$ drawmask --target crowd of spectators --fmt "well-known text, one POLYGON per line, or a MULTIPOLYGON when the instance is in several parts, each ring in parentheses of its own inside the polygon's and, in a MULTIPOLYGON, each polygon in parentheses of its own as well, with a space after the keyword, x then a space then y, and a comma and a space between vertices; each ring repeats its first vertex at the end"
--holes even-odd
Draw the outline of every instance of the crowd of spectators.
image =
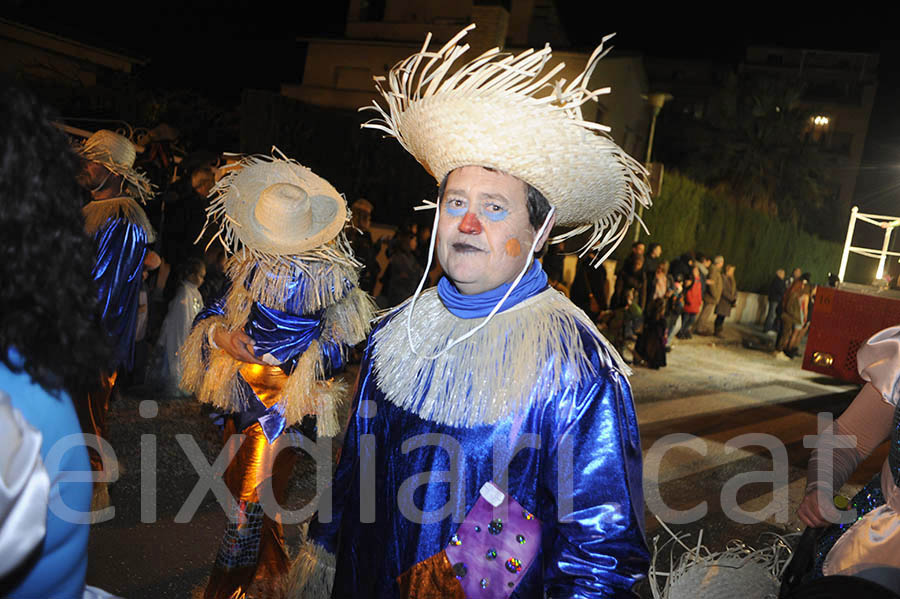
MULTIPOLYGON (((605 266, 593 267, 586 261, 579 261, 570 288, 560 283, 557 288, 568 294, 574 303, 583 309, 624 357, 628 348, 634 363, 656 369, 666 365, 666 353, 671 351, 674 339, 689 340, 695 335, 724 337, 724 324, 737 304, 738 290, 734 264, 727 264, 722 255, 709 256, 700 252, 686 252, 668 261, 664 259, 662 246, 657 243, 646 244, 639 241, 632 244, 631 251, 616 269, 612 281, 605 266)), ((768 290, 768 310, 763 327, 766 334, 774 338, 774 349, 792 358, 798 356, 798 347, 808 327, 814 288, 809 282, 809 274, 797 268, 787 280, 783 269, 778 270, 768 290)), ((550 280, 562 280, 562 266, 548 266, 548 261, 557 261, 554 256, 549 255, 543 260, 550 280)))
MULTIPOLYGON (((666 353, 671 351, 674 339, 690 340, 694 335, 723 336, 724 324, 736 305, 738 288, 733 264, 727 264, 723 256, 690 251, 666 260, 661 244, 637 242, 610 278, 605 267, 594 268, 586 261, 578 261, 574 278, 567 286, 563 274, 564 254, 561 246, 551 246, 542 261, 551 285, 567 295, 588 314, 621 353, 628 348, 635 363, 655 368, 666 366, 666 353)), ((167 312, 176 307, 183 312, 184 290, 203 264, 205 275, 197 286, 204 303, 222 294, 226 279, 224 250, 202 234, 209 191, 215 183, 217 170, 228 162, 227 155, 202 152, 183 158, 180 174, 177 168, 163 169, 158 163, 169 146, 153 149, 154 163, 144 163, 145 171, 157 177, 158 194, 147 210, 160 236, 156 245, 164 263, 159 269, 145 274, 145 300, 142 304, 143 330, 136 349, 138 360, 133 378, 139 382, 149 376, 156 382, 171 387, 170 355, 165 339, 171 338, 171 331, 161 335, 167 312)), ((413 294, 426 269, 431 228, 409 221, 395 227, 380 227, 377 241, 372 233, 373 204, 361 197, 351 203, 352 226, 347 228, 347 238, 361 267, 360 288, 375 297, 380 309, 392 308, 413 294)), ((814 288, 809 284, 809 275, 798 268, 787 278, 783 269, 777 271, 768 290, 768 309, 763 327, 778 351, 794 358, 808 325, 814 288)), ((434 263, 424 286, 434 285, 441 273, 434 263)))

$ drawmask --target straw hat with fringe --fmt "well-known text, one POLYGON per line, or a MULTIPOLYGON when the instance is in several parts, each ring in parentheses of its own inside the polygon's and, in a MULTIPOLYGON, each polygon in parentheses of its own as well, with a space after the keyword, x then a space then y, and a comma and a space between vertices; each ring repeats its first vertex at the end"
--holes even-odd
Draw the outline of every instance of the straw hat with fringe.
POLYGON ((346 201, 330 183, 295 161, 282 156, 247 156, 219 180, 211 192, 212 201, 208 209, 209 218, 220 220, 220 228, 216 235, 232 253, 246 252, 259 259, 275 258, 304 254, 329 242, 339 235, 347 220, 346 201))
POLYGON ((114 174, 123 177, 135 197, 145 204, 153 195, 152 185, 145 175, 134 168, 136 153, 135 145, 124 136, 109 130, 97 130, 76 150, 84 159, 98 163, 114 174))
POLYGON ((651 205, 646 169, 614 143, 604 126, 582 119, 581 104, 609 92, 609 88, 589 90, 589 79, 599 60, 607 53, 602 44, 592 53, 584 70, 570 82, 551 80, 565 66, 562 62, 548 69, 552 49, 548 46, 538 51, 530 49, 513 56, 495 48, 460 66, 455 65, 470 46, 459 43, 474 24, 461 31, 437 52, 429 51, 430 33, 420 51, 395 65, 385 77, 376 77, 376 87, 387 103, 385 108, 377 104, 363 108, 377 111, 381 116, 362 125, 391 134, 439 181, 455 168, 470 165, 490 167, 512 175, 537 188, 556 210, 557 225, 571 229, 551 240, 552 244, 589 231, 589 238, 580 255, 595 247, 601 250, 596 262, 602 261, 623 238, 634 218, 635 204, 651 205))

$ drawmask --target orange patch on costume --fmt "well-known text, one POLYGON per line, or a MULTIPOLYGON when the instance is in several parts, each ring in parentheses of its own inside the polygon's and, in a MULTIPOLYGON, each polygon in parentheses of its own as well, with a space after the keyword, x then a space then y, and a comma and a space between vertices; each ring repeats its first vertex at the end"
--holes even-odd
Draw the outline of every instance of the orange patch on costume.
POLYGON ((521 253, 521 246, 519 242, 516 238, 510 238, 505 245, 505 251, 509 257, 518 257, 521 253))

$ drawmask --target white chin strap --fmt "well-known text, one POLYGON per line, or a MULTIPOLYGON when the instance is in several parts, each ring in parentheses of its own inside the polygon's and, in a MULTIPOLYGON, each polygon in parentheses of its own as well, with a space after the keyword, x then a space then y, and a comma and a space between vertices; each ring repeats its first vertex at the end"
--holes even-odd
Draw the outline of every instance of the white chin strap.
MULTIPOLYGON (((421 355, 414 346, 411 331, 411 322, 417 300, 428 277, 433 258, 440 214, 440 201, 434 204, 435 215, 429 247, 428 258, 424 273, 408 307, 407 312, 406 324, 408 345, 412 353, 421 359, 434 360, 459 343, 474 335, 477 331, 484 327, 499 310, 531 266, 533 261, 537 244, 544 234, 555 211, 555 207, 551 207, 542 225, 533 240, 526 263, 506 292, 481 323, 457 339, 451 339, 445 348, 432 355, 421 355)), ((432 207, 428 204, 420 209, 426 209, 432 207)))

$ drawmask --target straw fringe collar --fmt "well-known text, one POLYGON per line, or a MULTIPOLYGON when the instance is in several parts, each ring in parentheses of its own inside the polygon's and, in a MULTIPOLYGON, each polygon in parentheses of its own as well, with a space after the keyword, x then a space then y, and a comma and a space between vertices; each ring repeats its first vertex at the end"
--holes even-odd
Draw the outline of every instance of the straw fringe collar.
MULTIPOLYGON (((434 360, 419 358, 409 350, 404 310, 409 309, 409 302, 400 307, 374 335, 374 366, 377 383, 389 401, 426 419, 451 426, 473 426, 498 422, 526 408, 530 403, 550 396, 595 374, 587 355, 583 340, 587 338, 592 341, 602 363, 630 375, 629 370, 615 350, 605 342, 588 317, 557 291, 549 289, 495 316, 485 328, 434 360), (582 336, 585 329, 596 334, 582 336)), ((412 329, 413 343, 422 354, 431 355, 445 347, 451 338, 458 338, 479 324, 481 319, 460 319, 444 307, 434 288, 422 293, 416 304, 415 323, 428 323, 412 329)))
POLYGON ((87 234, 93 236, 106 224, 109 219, 123 218, 128 222, 143 229, 147 237, 147 242, 153 242, 155 238, 155 233, 143 209, 131 197, 124 196, 102 200, 94 200, 85 205, 82 210, 85 220, 85 230, 87 234))

